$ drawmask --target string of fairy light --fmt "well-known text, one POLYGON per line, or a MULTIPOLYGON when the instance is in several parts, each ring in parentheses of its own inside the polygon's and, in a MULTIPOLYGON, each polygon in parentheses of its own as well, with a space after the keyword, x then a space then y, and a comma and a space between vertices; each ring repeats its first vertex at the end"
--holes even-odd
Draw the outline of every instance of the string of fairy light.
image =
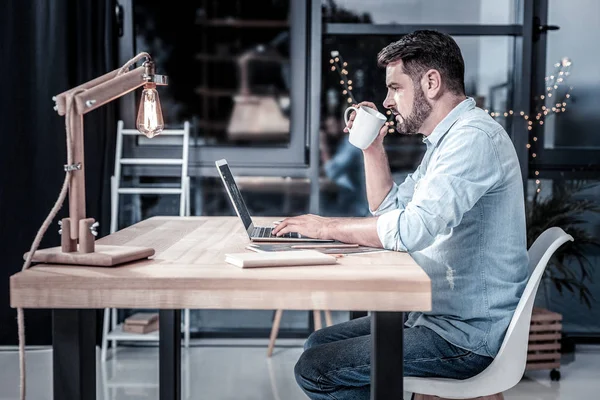
POLYGON ((341 54, 337 51, 331 51, 331 57, 330 61, 331 67, 331 71, 337 70, 340 78, 340 84, 345 88, 342 90, 342 94, 347 97, 347 102, 351 104, 357 104, 357 103, 352 93, 352 80, 348 76, 349 73, 346 67, 347 67, 348 63, 343 60, 341 54))
MULTIPOLYGON (((340 78, 340 83, 343 87, 342 94, 347 97, 347 103, 352 104, 358 104, 352 93, 352 87, 353 81, 348 77, 349 73, 347 67, 348 63, 343 60, 340 52, 335 50, 330 52, 331 56, 330 62, 331 66, 331 71, 337 70, 340 78)), ((391 111, 387 110, 386 112, 388 119, 386 123, 389 126, 394 126, 394 121, 393 116, 391 111)), ((393 127, 388 130, 389 133, 393 133, 395 130, 393 127)))
MULTIPOLYGON (((545 92, 533 98, 540 102, 541 106, 537 106, 532 114, 527 114, 523 111, 516 113, 513 109, 501 111, 484 110, 493 118, 496 119, 504 117, 517 116, 522 118, 527 124, 528 132, 531 132, 536 125, 542 126, 548 116, 565 112, 568 104, 571 99, 572 86, 568 86, 566 90, 558 90, 565 86, 573 62, 569 58, 565 57, 553 65, 554 70, 550 75, 545 77, 545 92), (560 99, 560 91, 564 93, 560 99)), ((532 159, 537 157, 534 145, 539 139, 535 133, 530 136, 526 147, 531 154, 532 159)), ((539 178, 540 170, 534 170, 536 189, 536 193, 540 193, 541 189, 541 182, 539 178)))
MULTIPOLYGON (((501 111, 484 109, 494 119, 513 117, 519 117, 526 121, 528 132, 531 132, 536 124, 540 126, 544 125, 545 121, 548 116, 565 112, 571 97, 572 86, 570 86, 564 91, 564 95, 559 99, 559 89, 566 85, 567 78, 570 74, 572 62, 569 58, 565 57, 558 62, 554 64, 554 70, 551 75, 545 77, 545 92, 533 98, 540 101, 541 107, 536 106, 532 114, 527 114, 523 111, 516 112, 512 109, 501 111), (546 106, 547 103, 551 103, 551 106, 546 106)), ((357 104, 352 92, 352 81, 348 76, 348 63, 344 61, 338 51, 332 51, 330 60, 331 68, 331 72, 337 70, 340 77, 340 83, 344 88, 341 93, 347 97, 348 104, 357 104)), ((526 147, 531 154, 531 158, 536 158, 535 148, 531 141, 538 142, 538 137, 534 134, 530 136, 526 147)), ((538 177, 540 173, 539 170, 535 170, 534 174, 536 178, 536 192, 540 194, 541 188, 541 183, 538 177)), ((391 111, 387 109, 388 121, 385 123, 389 126, 393 126, 394 122, 391 111)), ((396 129, 390 128, 388 132, 393 133, 396 129)))

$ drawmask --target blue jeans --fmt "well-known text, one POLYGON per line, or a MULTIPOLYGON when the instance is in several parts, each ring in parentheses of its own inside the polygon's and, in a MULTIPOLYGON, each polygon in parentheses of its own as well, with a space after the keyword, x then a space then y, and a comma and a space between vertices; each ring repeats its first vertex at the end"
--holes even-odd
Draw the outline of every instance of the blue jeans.
MULTIPOLYGON (((357 400, 370 398, 370 370, 371 352, 370 317, 362 317, 316 331, 306 340, 303 353, 295 366, 296 381, 311 400, 357 400)), ((433 331, 425 327, 404 328, 404 376, 443 377, 458 379, 470 378, 482 371, 492 362, 492 358, 476 354, 450 344, 433 331)))

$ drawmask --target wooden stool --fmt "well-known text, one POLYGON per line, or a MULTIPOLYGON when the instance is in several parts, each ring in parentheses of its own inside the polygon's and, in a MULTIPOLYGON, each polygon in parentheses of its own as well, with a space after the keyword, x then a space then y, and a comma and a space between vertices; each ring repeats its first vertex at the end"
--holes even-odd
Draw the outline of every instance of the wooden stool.
MULTIPOLYGON (((276 312, 273 324, 268 347, 267 356, 271 357, 273 351, 274 345, 278 332, 282 316, 283 310, 279 309, 276 312)), ((315 330, 318 330, 322 328, 320 310, 313 310, 314 324, 315 330)), ((326 323, 326 327, 333 325, 332 320, 331 314, 329 310, 324 310, 326 323)))

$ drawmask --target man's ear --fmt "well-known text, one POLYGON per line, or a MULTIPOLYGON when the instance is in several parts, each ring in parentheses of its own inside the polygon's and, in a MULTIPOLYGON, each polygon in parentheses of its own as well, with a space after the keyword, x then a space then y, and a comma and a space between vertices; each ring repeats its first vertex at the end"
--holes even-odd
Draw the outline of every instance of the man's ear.
POLYGON ((429 69, 424 75, 422 79, 422 85, 423 91, 426 97, 430 99, 435 99, 439 95, 441 91, 441 87, 442 83, 441 76, 438 70, 434 69, 429 69))

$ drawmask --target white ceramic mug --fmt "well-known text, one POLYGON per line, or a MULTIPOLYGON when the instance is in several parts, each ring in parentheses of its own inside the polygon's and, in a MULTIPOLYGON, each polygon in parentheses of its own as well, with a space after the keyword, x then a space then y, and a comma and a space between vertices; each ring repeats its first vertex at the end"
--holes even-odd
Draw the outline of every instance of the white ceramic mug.
POLYGON ((347 126, 349 120, 348 113, 351 111, 355 111, 356 115, 351 128, 350 127, 349 141, 351 144, 361 149, 365 149, 371 145, 378 135, 380 130, 388 119, 385 116, 376 110, 372 108, 364 106, 359 108, 351 106, 346 109, 344 113, 344 120, 347 126))

